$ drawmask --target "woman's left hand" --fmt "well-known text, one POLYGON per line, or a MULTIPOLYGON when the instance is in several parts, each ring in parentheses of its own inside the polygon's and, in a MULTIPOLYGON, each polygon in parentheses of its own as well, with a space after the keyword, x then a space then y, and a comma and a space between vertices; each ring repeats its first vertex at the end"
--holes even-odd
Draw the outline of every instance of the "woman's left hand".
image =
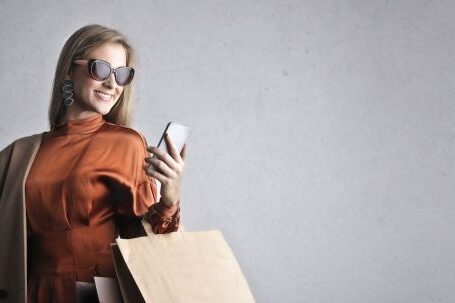
POLYGON ((155 155, 155 157, 149 157, 145 158, 145 163, 143 167, 147 175, 151 176, 161 182, 161 188, 160 192, 162 201, 168 206, 173 205, 179 202, 181 197, 181 178, 185 166, 186 150, 186 144, 184 145, 180 154, 178 152, 171 138, 170 138, 166 132, 165 138, 169 153, 164 152, 156 147, 150 146, 146 147, 148 151, 155 155))

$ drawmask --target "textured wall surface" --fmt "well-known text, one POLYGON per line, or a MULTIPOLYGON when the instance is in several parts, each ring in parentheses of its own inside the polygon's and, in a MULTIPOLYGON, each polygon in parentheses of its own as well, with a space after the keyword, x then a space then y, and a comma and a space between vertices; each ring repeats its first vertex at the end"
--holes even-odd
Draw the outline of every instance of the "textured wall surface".
POLYGON ((127 35, 137 50, 139 59, 136 83, 135 127, 146 136, 150 144, 156 144, 167 121, 179 121, 192 127, 184 182, 183 221, 187 230, 220 229, 231 246, 258 302, 453 302, 455 298, 455 204, 455 75, 455 3, 450 1, 181 1, 145 1, 0 1, 0 106, 0 148, 19 137, 47 130, 47 112, 53 74, 59 53, 67 37, 78 28, 89 23, 100 23, 118 29, 127 35))

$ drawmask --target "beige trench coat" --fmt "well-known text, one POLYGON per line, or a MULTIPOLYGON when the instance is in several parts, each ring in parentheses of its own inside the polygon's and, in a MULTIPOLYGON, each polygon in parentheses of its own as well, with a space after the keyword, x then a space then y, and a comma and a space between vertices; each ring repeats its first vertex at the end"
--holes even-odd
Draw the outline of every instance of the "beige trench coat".
POLYGON ((38 134, 19 139, 8 146, 0 152, 0 302, 16 303, 27 302, 27 237, 25 203, 25 181, 41 142, 42 134, 38 134))

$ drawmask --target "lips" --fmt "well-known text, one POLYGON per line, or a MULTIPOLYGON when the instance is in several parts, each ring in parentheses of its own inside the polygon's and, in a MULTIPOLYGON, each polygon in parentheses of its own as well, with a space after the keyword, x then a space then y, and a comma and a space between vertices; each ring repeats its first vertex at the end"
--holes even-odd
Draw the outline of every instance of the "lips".
POLYGON ((113 95, 112 94, 108 94, 100 91, 95 91, 95 94, 103 100, 105 101, 109 101, 113 99, 113 95))

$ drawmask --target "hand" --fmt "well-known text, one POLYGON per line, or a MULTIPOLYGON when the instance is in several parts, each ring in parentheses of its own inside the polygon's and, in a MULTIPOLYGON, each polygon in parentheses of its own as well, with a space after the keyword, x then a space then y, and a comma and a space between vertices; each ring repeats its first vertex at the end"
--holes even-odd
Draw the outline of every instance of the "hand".
POLYGON ((181 178, 185 165, 184 161, 186 157, 186 144, 184 145, 180 155, 171 139, 166 132, 165 138, 169 153, 164 152, 156 147, 150 146, 146 147, 148 151, 155 155, 155 157, 146 157, 144 166, 143 167, 147 175, 151 176, 161 182, 161 188, 160 192, 162 201, 168 206, 173 205, 179 202, 181 197, 181 178))

